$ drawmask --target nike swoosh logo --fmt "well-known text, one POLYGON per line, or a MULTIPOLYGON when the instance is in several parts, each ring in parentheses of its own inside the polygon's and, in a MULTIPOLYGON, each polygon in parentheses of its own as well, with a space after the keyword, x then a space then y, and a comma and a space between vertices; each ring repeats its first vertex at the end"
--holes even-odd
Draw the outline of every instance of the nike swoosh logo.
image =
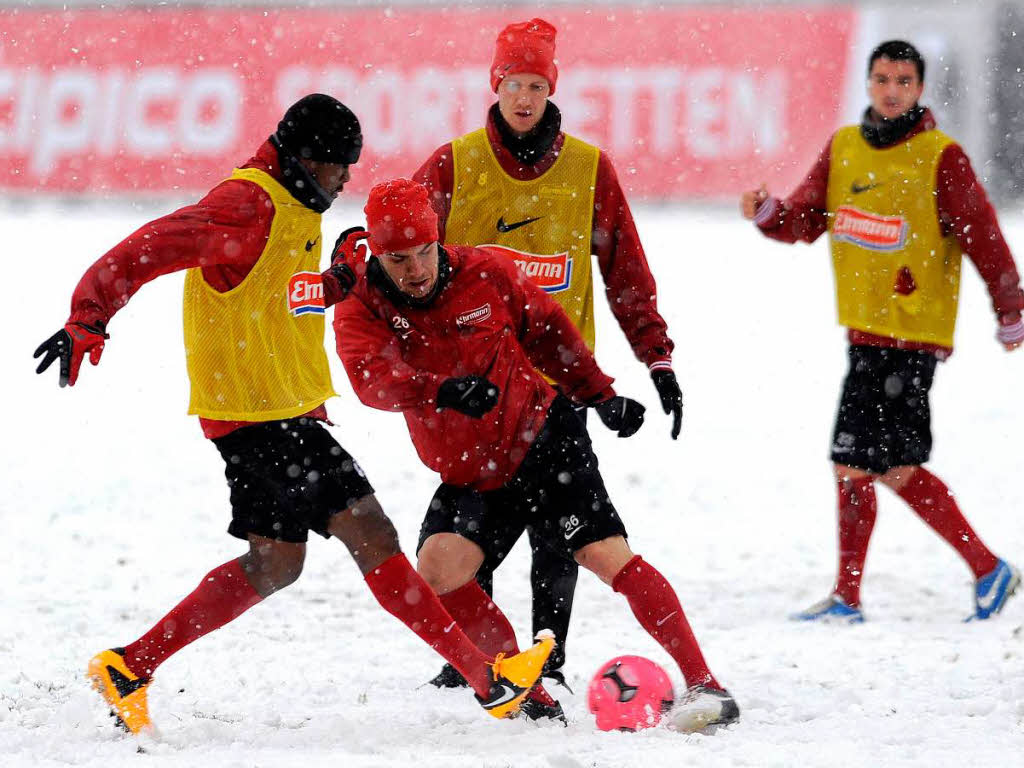
POLYGON ((502 684, 503 693, 498 699, 491 701, 487 703, 488 708, 495 708, 514 699, 518 694, 518 692, 509 686, 504 684, 502 684))
POLYGON ((524 226, 539 220, 544 217, 539 217, 529 218, 516 223, 506 224, 503 217, 500 217, 496 225, 497 230, 502 233, 507 233, 524 226))
POLYGON ((585 527, 586 523, 584 523, 572 531, 568 533, 566 533, 564 537, 566 541, 570 540, 572 538, 584 527, 585 527))
POLYGON ((305 250, 308 252, 312 251, 313 248, 319 239, 319 236, 310 242, 308 239, 305 245, 305 250))
POLYGON ((457 622, 453 621, 448 627, 444 628, 443 632, 446 634, 448 633, 455 627, 457 622))
POLYGON ((1000 577, 995 579, 986 594, 978 597, 977 602, 980 608, 987 611, 992 607, 999 593, 1001 586, 1010 578, 1011 574, 1008 571, 1003 573, 1000 577))
POLYGON ((850 190, 852 194, 860 194, 875 188, 882 186, 884 182, 880 183, 875 183, 864 185, 862 185, 855 182, 851 184, 850 190))
POLYGON ((674 611, 669 614, 656 622, 656 626, 660 627, 677 613, 677 611, 674 611))

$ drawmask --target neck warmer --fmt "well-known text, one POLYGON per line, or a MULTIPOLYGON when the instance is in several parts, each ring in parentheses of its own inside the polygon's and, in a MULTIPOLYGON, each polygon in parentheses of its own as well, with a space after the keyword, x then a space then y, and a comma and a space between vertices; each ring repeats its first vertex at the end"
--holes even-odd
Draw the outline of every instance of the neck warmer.
POLYGON ((496 102, 490 109, 490 116, 496 127, 502 145, 523 165, 531 166, 537 163, 551 148, 560 131, 561 118, 560 110, 549 100, 542 118, 532 130, 521 136, 515 134, 502 116, 496 102))
POLYGON ((282 184, 296 200, 306 207, 318 213, 323 213, 333 204, 333 197, 321 187, 310 172, 293 153, 282 145, 276 134, 270 136, 270 141, 277 150, 282 176, 282 184))
POLYGON ((861 122, 860 129, 863 138, 875 148, 884 148, 900 142, 918 125, 925 112, 924 108, 915 104, 910 110, 894 119, 890 120, 880 116, 870 107, 866 110, 861 122))

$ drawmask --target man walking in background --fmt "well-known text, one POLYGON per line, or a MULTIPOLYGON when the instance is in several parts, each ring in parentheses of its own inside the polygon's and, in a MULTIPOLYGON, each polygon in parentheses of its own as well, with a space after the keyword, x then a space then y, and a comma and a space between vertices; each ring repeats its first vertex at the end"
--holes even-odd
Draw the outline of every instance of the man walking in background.
POLYGON ((191 385, 190 409, 225 461, 232 511, 228 533, 249 543, 249 552, 212 570, 189 595, 141 637, 126 646, 101 652, 89 663, 88 676, 125 728, 135 734, 152 730, 146 694, 155 671, 167 658, 198 638, 226 624, 301 575, 309 529, 344 542, 377 600, 466 676, 482 705, 497 718, 516 712, 521 699, 507 696, 508 685, 528 688, 537 680, 552 645, 549 638, 521 655, 491 662, 466 636, 402 554, 396 532, 357 463, 324 428, 326 400, 334 394, 323 345, 324 315, 323 283, 320 272, 321 217, 350 178, 349 169, 359 158, 363 138, 355 115, 336 99, 315 93, 290 106, 274 133, 247 163, 198 202, 145 225, 98 260, 81 279, 73 295, 68 323, 36 350, 40 374, 59 359, 61 386, 75 384, 85 354, 98 364, 111 318, 143 284, 163 274, 187 268, 184 303, 186 357, 191 385))
MULTIPOLYGON (((561 131, 561 113, 549 97, 555 93, 558 71, 555 62, 555 28, 542 19, 508 25, 498 36, 489 78, 498 99, 488 112, 486 126, 437 149, 413 177, 428 187, 438 218, 442 243, 487 246, 511 259, 529 278, 558 302, 593 351, 595 339, 594 296, 591 256, 596 254, 609 305, 638 358, 648 366, 665 412, 673 416, 672 439, 680 433, 683 397, 671 365, 672 342, 657 307, 656 288, 625 196, 607 153, 561 131)), ((565 645, 578 571, 575 562, 552 551, 528 528, 532 552, 533 628, 552 627, 558 641, 545 674, 564 684, 565 645)), ((488 594, 492 591, 492 573, 509 552, 495 549, 476 576, 488 594)), ((448 666, 432 682, 440 687, 465 684, 448 666)), ((507 539, 509 549, 519 536, 507 539)))
POLYGON ((741 210, 767 237, 784 242, 812 242, 828 231, 834 264, 839 322, 848 328, 850 365, 839 404, 831 455, 837 483, 839 564, 833 594, 793 618, 863 622, 859 585, 876 516, 875 480, 889 487, 961 555, 975 576, 974 609, 968 619, 986 619, 1000 611, 1021 580, 1018 570, 989 551, 964 517, 946 484, 926 469, 932 443, 928 395, 937 363, 952 354, 962 254, 966 252, 986 284, 997 318, 997 339, 1009 352, 1024 343, 1023 298, 1017 269, 1002 235, 994 211, 962 148, 938 129, 930 110, 919 105, 926 65, 916 47, 903 41, 888 41, 872 51, 868 66, 869 105, 859 126, 843 127, 833 135, 801 185, 784 201, 769 195, 765 187, 743 194, 741 210))

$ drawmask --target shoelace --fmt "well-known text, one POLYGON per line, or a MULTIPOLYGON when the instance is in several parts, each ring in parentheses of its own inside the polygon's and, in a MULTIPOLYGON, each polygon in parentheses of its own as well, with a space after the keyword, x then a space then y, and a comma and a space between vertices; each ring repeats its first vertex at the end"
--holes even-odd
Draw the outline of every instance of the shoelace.
POLYGON ((503 652, 499 652, 496 656, 494 660, 490 665, 496 677, 500 674, 500 668, 504 659, 506 654, 503 652))

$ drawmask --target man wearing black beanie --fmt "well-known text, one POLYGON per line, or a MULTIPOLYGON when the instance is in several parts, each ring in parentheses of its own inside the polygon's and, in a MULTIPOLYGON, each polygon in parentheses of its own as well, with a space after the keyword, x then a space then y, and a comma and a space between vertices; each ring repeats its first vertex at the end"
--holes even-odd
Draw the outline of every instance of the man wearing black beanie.
POLYGON ((362 136, 358 119, 344 104, 325 94, 311 94, 298 101, 287 110, 270 142, 276 148, 281 168, 281 182, 295 198, 311 209, 319 213, 325 212, 349 178, 347 168, 358 161, 362 146, 362 136), (335 190, 332 185, 336 175, 340 185, 335 190), (318 174, 322 174, 327 187, 322 184, 318 174), (343 171, 331 166, 344 166, 343 171))
POLYGON ((507 695, 510 686, 525 693, 538 678, 553 644, 548 638, 522 654, 494 661, 473 645, 401 552, 397 535, 358 464, 327 432, 325 401, 335 395, 324 350, 324 281, 320 272, 321 216, 350 178, 348 168, 358 160, 363 140, 356 115, 330 96, 315 93, 296 102, 252 158, 200 201, 143 226, 89 267, 75 289, 67 324, 37 348, 38 374, 60 360, 60 386, 75 385, 86 352, 94 365, 99 362, 111 318, 143 284, 165 273, 186 269, 184 305, 186 359, 191 386, 190 410, 223 458, 233 514, 227 532, 248 542, 248 552, 213 569, 190 594, 133 643, 99 652, 89 663, 87 676, 125 729, 135 734, 152 731, 147 694, 155 670, 169 657, 202 636, 225 625, 278 590, 294 582, 301 573, 309 530, 344 542, 377 600, 470 680, 481 704, 496 718, 519 708, 507 695))

